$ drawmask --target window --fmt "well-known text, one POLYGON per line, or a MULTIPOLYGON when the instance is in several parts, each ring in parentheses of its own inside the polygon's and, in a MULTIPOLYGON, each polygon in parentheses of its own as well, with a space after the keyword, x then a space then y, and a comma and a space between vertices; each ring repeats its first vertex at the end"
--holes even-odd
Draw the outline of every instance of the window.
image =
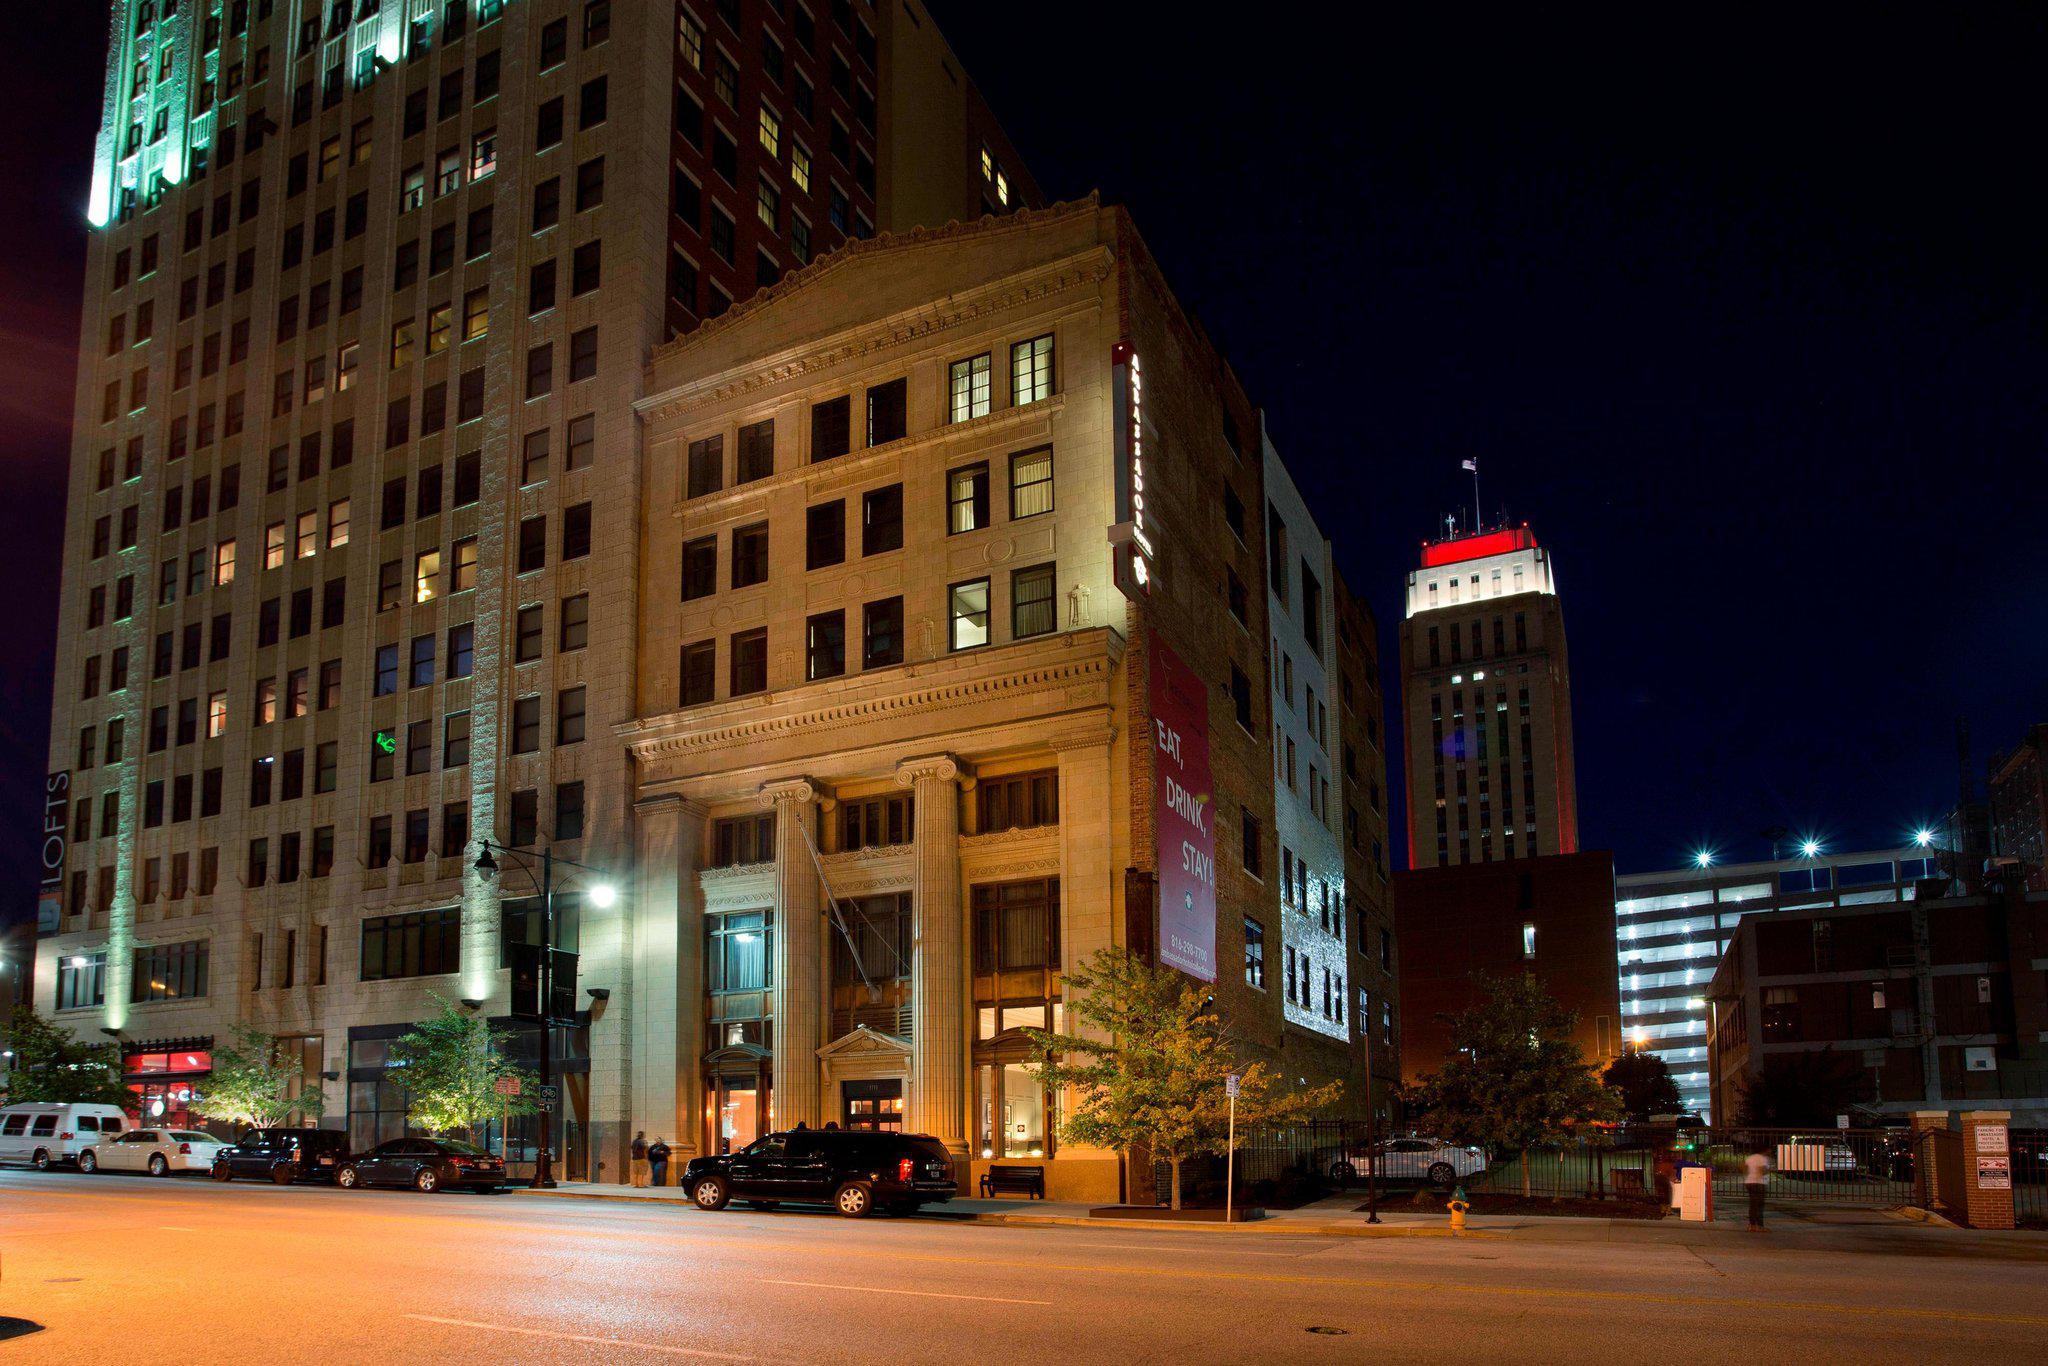
POLYGON ((1020 405, 1042 400, 1050 396, 1052 391, 1053 337, 1050 334, 1016 344, 1011 347, 1012 374, 1012 404, 1020 405))
POLYGON ((903 663, 903 640, 904 608, 901 596, 865 604, 863 611, 863 640, 862 667, 869 670, 903 663))
POLYGON ((681 555, 681 599, 686 602, 707 596, 716 591, 717 537, 713 535, 694 539, 683 545, 681 555))
POLYGON ((450 628, 447 634, 447 677, 453 679, 470 677, 474 670, 474 624, 464 623, 450 628))
POLYGON ((1264 990, 1264 928, 1261 922, 1247 916, 1243 918, 1244 936, 1244 972, 1247 985, 1264 990))
POLYGON ((951 585, 949 592, 949 649, 956 651, 983 646, 989 642, 989 579, 984 578, 951 585))
POLYGON ((991 374, 991 356, 985 353, 968 359, 952 362, 949 368, 949 422, 957 423, 985 416, 990 412, 991 374))
POLYGON ((564 509, 562 523, 562 539, 561 556, 564 561, 585 557, 590 553, 592 520, 591 503, 585 502, 564 509))
POLYGON ((1054 769, 985 778, 976 785, 977 829, 980 833, 991 833, 1009 829, 1040 827, 1059 823, 1059 810, 1057 774, 1054 769))
POLYGON ((1012 637, 1019 639, 1052 632, 1058 627, 1055 597, 1056 568, 1052 563, 1018 570, 1011 575, 1012 597, 1012 637))
POLYGON ((981 529, 989 525, 989 472, 986 462, 949 471, 948 477, 948 534, 955 534, 981 529))
POLYGON ((732 635, 730 644, 728 696, 735 697, 763 691, 767 688, 767 644, 765 627, 732 635))
POLYGON ((736 529, 733 533, 732 550, 732 587, 736 589, 764 582, 768 574, 768 524, 763 522, 736 529))
POLYGON ((902 439, 907 433, 907 381, 899 378, 870 388, 867 392, 867 445, 871 447, 902 439))
POLYGON ((768 477, 774 473, 774 424, 772 418, 739 428, 735 482, 740 484, 768 477))
POLYGON ((865 848, 899 846, 909 843, 913 839, 912 798, 907 792, 846 800, 840 803, 839 850, 850 851, 865 848))
POLYGON ((539 570, 546 566, 546 516, 542 515, 521 520, 517 566, 517 572, 522 574, 539 570))
POLYGON ((843 611, 833 611, 811 616, 807 622, 807 680, 814 681, 839 676, 845 673, 845 620, 843 611))
POLYGON ((712 436, 692 441, 688 447, 687 462, 687 497, 697 497, 719 491, 723 486, 723 436, 712 436))
POLYGON ((374 981, 446 974, 458 971, 460 964, 460 907, 450 907, 436 910, 370 918, 363 922, 361 936, 361 981, 374 981))
POLYGON ((1248 807, 1241 810, 1241 865, 1244 871, 1254 877, 1262 878, 1262 830, 1259 822, 1248 807))
POLYGON ((582 781, 558 783, 555 790, 555 822, 553 836, 556 840, 569 840, 580 839, 584 833, 585 813, 585 790, 582 781))
POLYGON ((902 486, 898 484, 870 491, 863 496, 862 552, 864 556, 898 550, 903 545, 902 486))
POLYGON ((540 747, 540 698, 536 696, 526 696, 515 699, 513 714, 512 737, 512 753, 536 753, 540 747))
POLYGON ((538 605, 527 605, 520 608, 517 615, 515 637, 515 663, 531 662, 540 658, 542 651, 542 608, 538 605))
POLYGON ((769 911, 756 911, 706 915, 706 989, 714 993, 767 991, 771 985, 772 933, 769 911))
POLYGON ((685 645, 681 648, 679 705, 698 705, 715 700, 716 643, 708 640, 685 645))
POLYGON ((1012 455, 1010 462, 1010 515, 1013 520, 1039 515, 1053 510, 1053 454, 1050 446, 1012 455))
POLYGON ((421 552, 416 558, 414 577, 414 602, 419 603, 429 602, 439 595, 441 563, 441 552, 437 548, 421 552))
POLYGON ((586 708, 586 690, 582 685, 561 689, 558 695, 558 708, 555 740, 558 746, 581 742, 585 738, 586 708))
POLYGON ((596 374, 598 353, 598 329, 593 326, 572 333, 569 340, 570 344, 569 381, 573 383, 591 378, 596 374))
POLYGON ((843 397, 814 404, 811 410, 811 459, 814 463, 848 454, 850 448, 850 396, 843 397))

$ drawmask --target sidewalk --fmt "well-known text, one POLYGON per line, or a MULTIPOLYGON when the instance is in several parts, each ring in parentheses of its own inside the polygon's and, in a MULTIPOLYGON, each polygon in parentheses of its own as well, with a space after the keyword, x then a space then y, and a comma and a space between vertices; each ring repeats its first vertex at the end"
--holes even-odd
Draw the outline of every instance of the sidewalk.
MULTIPOLYGON (((1136 1216, 1094 1217, 1095 1204, 1043 1200, 958 1198, 920 1210, 919 1218, 1011 1226, 1065 1226, 1172 1231, 1205 1234, 1237 1233, 1329 1237, 1489 1237, 1528 1226, 1532 1221, 1522 1216, 1472 1217, 1464 1234, 1453 1234, 1444 1215, 1410 1211, 1382 1212, 1379 1224, 1369 1224, 1355 1196, 1336 1196, 1299 1209, 1267 1211, 1263 1219, 1240 1222, 1194 1221, 1136 1216)), ((514 1189, 513 1194, 545 1198, 577 1198, 663 1204, 695 1208, 687 1192, 675 1187, 641 1188, 611 1184, 566 1182, 551 1190, 514 1189)), ((1553 1220, 1549 1223, 1606 1224, 1605 1220, 1553 1220)))

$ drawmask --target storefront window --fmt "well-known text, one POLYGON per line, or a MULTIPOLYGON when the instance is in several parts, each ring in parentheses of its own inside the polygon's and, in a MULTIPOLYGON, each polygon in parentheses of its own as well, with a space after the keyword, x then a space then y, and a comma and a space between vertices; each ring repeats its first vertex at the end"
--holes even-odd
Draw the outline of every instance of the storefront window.
POLYGON ((1022 1060, 985 1063, 977 1068, 977 1113, 979 1153, 985 1158, 1046 1157, 1051 1151, 1046 1091, 1022 1060))
POLYGON ((174 1127, 194 1127, 195 1121, 188 1110, 195 1092, 202 1088, 211 1071, 211 1053, 200 1049, 130 1054, 124 1061, 129 1087, 136 1097, 134 1108, 142 1123, 174 1127))

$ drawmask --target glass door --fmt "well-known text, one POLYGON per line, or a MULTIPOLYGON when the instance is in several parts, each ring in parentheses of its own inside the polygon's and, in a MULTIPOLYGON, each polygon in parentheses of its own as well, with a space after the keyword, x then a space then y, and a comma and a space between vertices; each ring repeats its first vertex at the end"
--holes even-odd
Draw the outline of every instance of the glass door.
POLYGON ((904 1112, 903 1080, 891 1079, 848 1080, 842 1083, 843 1125, 847 1130, 876 1132, 900 1132, 903 1126, 904 1112))
POLYGON ((752 1077, 737 1078, 725 1077, 719 1079, 716 1118, 720 1153, 729 1154, 744 1148, 760 1136, 760 1091, 757 1079, 752 1077))

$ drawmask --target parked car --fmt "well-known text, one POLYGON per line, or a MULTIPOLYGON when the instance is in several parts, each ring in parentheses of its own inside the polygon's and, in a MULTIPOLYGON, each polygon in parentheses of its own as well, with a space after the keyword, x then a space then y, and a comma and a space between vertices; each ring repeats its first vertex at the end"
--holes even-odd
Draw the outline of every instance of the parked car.
POLYGON ((120 1134, 127 1126, 126 1116, 119 1107, 95 1104, 24 1102, 0 1108, 0 1162, 30 1164, 42 1171, 61 1164, 75 1164, 80 1154, 109 1134, 120 1134))
POLYGON ((1853 1148, 1834 1134, 1791 1135, 1777 1141, 1773 1157, 1773 1169, 1780 1175, 1807 1177, 1852 1177, 1862 1174, 1861 1165, 1853 1148))
POLYGON ((197 1130, 136 1129, 92 1145, 81 1152, 77 1161, 82 1172, 145 1172, 162 1178, 175 1172, 210 1171, 219 1152, 227 1146, 223 1141, 197 1130))
POLYGON ((409 1186, 423 1193, 452 1188, 469 1188, 495 1192, 505 1184, 505 1167, 497 1156, 463 1141, 419 1137, 391 1139, 339 1166, 334 1180, 344 1190, 372 1186, 409 1186))
POLYGON ((1407 1137, 1382 1142, 1373 1149, 1362 1148, 1339 1157, 1330 1167, 1330 1177, 1342 1185, 1352 1182, 1368 1170, 1368 1160, 1371 1155, 1371 1172, 1383 1181, 1425 1181, 1432 1185, 1447 1187, 1454 1182, 1485 1171, 1487 1163, 1482 1148, 1454 1145, 1433 1137, 1407 1137))
POLYGON ((848 1217, 864 1217, 877 1208, 894 1213, 912 1213, 922 1204, 948 1201, 957 1191, 950 1157, 939 1141, 927 1135, 884 1132, 800 1129, 766 1135, 736 1153, 695 1158, 685 1167, 682 1184, 700 1209, 723 1210, 732 1199, 742 1199, 758 1209, 772 1209, 783 1203, 826 1203, 848 1217))
POLYGON ((350 1156, 346 1134, 338 1130, 297 1127, 267 1127, 246 1131, 235 1143, 218 1150, 210 1170, 215 1180, 229 1181, 237 1177, 266 1178, 279 1185, 299 1180, 333 1181, 350 1156))

